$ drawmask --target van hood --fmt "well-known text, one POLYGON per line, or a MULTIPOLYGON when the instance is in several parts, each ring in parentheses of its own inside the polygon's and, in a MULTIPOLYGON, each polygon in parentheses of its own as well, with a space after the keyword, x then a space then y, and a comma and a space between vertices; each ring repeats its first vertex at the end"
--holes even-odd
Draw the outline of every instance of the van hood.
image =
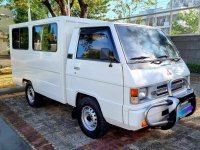
MULTIPOLYGON (((140 65, 133 64, 128 66, 129 73, 126 74, 125 72, 124 77, 125 82, 124 82, 126 87, 133 87, 137 88, 142 87, 146 87, 155 84, 168 81, 173 79, 177 79, 183 77, 189 76, 190 74, 189 70, 185 63, 182 60, 180 63, 176 63, 164 65, 157 65, 157 67, 154 65, 150 66, 146 64, 140 65)), ((126 69, 123 70, 126 71, 126 69)))

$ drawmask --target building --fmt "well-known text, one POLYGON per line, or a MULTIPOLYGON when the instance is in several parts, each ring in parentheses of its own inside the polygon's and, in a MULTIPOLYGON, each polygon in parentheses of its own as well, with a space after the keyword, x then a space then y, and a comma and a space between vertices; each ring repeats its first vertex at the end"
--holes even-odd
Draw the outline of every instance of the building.
MULTIPOLYGON (((200 6, 200 0, 172 0, 170 3, 170 0, 166 3, 168 4, 164 7, 161 7, 153 9, 149 9, 144 11, 140 11, 136 16, 136 17, 130 19, 130 22, 140 24, 152 26, 156 26, 161 28, 165 33, 169 34, 170 30, 170 19, 172 13, 172 21, 178 20, 177 19, 177 14, 181 12, 179 11, 174 11, 172 12, 171 10, 186 8, 189 8, 195 6, 200 6)), ((185 12, 189 11, 190 10, 185 10, 185 12)))
POLYGON ((12 16, 12 12, 9 10, 5 8, 0 7, 0 52, 5 51, 8 49, 8 39, 9 25, 14 23, 12 16))
POLYGON ((0 32, 0 51, 7 50, 8 46, 8 38, 7 34, 6 34, 1 31, 0 32))

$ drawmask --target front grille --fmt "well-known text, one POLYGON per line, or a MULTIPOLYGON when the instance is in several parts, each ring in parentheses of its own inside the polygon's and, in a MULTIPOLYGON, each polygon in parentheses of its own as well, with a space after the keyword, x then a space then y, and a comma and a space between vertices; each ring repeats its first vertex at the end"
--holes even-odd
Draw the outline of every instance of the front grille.
MULTIPOLYGON (((157 87, 156 91, 154 91, 153 90, 152 95, 156 96, 167 95, 168 93, 167 84, 162 84, 164 85, 158 86, 157 87)), ((172 92, 174 92, 183 88, 184 86, 184 81, 182 80, 179 80, 172 82, 172 92)))

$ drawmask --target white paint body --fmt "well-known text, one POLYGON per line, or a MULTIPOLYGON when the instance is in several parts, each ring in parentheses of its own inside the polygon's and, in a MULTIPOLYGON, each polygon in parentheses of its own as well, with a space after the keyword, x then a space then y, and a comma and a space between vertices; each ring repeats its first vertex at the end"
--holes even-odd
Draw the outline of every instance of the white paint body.
MULTIPOLYGON (((179 63, 156 67, 156 65, 150 68, 144 66, 141 70, 136 67, 132 67, 135 69, 130 69, 125 58, 114 24, 116 23, 96 21, 87 19, 68 17, 55 17, 57 18, 52 18, 29 22, 10 26, 10 41, 12 41, 12 29, 19 27, 29 27, 29 46, 28 50, 14 50, 12 47, 12 42, 10 42, 13 77, 14 82, 22 86, 22 79, 30 80, 32 83, 35 91, 43 95, 65 104, 76 106, 77 93, 82 93, 96 98, 101 108, 104 117, 108 123, 116 125, 129 130, 137 130, 142 128, 141 123, 144 119, 144 112, 150 105, 167 99, 167 96, 166 96, 150 101, 136 105, 130 104, 130 88, 136 88, 147 87, 161 84, 173 79, 181 77, 188 77, 190 73, 187 67, 183 61, 179 62, 179 63), (106 26, 110 27, 115 45, 120 59, 120 63, 113 63, 113 67, 109 67, 109 62, 104 62, 85 60, 75 59, 80 27, 99 27, 101 26, 106 26), (57 52, 50 52, 34 51, 32 47, 32 27, 35 25, 46 24, 49 23, 57 23, 58 29, 58 45, 57 52), (74 55, 72 59, 68 59, 67 56, 69 53, 74 55), (167 75, 167 69, 171 69, 172 75, 167 75), (75 70, 74 67, 79 67, 81 70, 75 70)), ((152 114, 154 119, 161 119, 160 113, 164 108, 158 108, 152 114)), ((187 89, 183 89, 177 92, 173 95, 183 94, 183 96, 187 89)))

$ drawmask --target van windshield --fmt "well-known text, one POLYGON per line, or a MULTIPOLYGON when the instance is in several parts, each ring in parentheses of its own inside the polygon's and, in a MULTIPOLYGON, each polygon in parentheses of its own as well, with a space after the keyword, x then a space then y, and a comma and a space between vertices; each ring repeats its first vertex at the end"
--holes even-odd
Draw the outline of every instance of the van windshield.
POLYGON ((164 34, 160 29, 156 29, 144 27, 140 27, 133 25, 123 25, 117 24, 116 27, 118 34, 120 40, 126 56, 129 62, 131 61, 140 60, 147 60, 166 59, 170 59, 179 58, 178 52, 173 44, 164 34))

